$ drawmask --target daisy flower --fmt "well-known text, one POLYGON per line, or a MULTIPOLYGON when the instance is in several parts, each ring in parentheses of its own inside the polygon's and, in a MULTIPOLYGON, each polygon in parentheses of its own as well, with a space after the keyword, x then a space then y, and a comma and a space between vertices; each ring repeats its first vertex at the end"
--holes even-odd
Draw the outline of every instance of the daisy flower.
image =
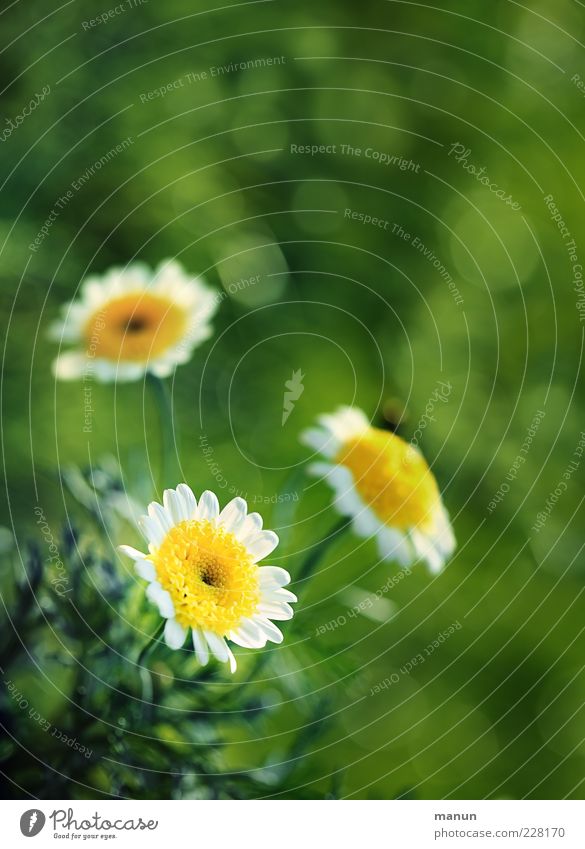
POLYGON ((170 649, 181 649, 190 630, 197 660, 205 666, 211 656, 229 664, 232 672, 236 671, 236 661, 226 639, 242 647, 261 648, 269 641, 280 643, 284 637, 274 622, 293 618, 291 603, 297 601, 296 595, 283 588, 291 581, 288 572, 277 566, 257 566, 259 561, 271 553, 279 543, 275 532, 262 529, 262 519, 258 513, 247 513, 247 503, 237 496, 220 511, 217 497, 210 491, 204 491, 198 502, 190 488, 185 483, 164 492, 163 505, 153 501, 148 508, 148 515, 141 517, 139 524, 148 544, 148 554, 125 545, 119 549, 134 560, 137 574, 148 582, 146 595, 166 620, 163 638, 170 649))
POLYGON ((352 524, 357 534, 363 537, 376 536, 380 556, 387 560, 395 560, 405 567, 419 559, 426 561, 432 572, 439 572, 455 549, 455 538, 435 478, 418 449, 393 433, 372 427, 363 411, 345 405, 332 414, 318 417, 319 427, 308 429, 301 434, 301 441, 321 454, 328 462, 317 462, 309 468, 310 473, 324 478, 334 491, 335 505, 341 514, 352 518, 352 524))
POLYGON ((188 275, 177 261, 165 260, 153 271, 141 263, 112 268, 101 277, 89 277, 82 284, 79 299, 63 306, 61 318, 50 327, 50 336, 57 342, 74 344, 76 349, 60 353, 52 365, 56 378, 68 380, 94 376, 99 381, 133 381, 150 372, 159 377, 166 377, 179 365, 188 361, 194 349, 213 333, 209 321, 218 307, 218 297, 199 278, 188 275))

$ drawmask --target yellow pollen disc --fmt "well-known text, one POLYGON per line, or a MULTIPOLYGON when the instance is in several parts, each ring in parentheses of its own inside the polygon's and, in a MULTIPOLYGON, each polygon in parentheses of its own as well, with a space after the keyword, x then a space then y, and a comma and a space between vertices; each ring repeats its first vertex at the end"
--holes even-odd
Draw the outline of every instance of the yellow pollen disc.
POLYGON ((440 501, 440 495, 435 479, 426 462, 419 452, 392 433, 373 428, 370 428, 358 437, 345 443, 335 459, 337 463, 349 468, 353 475, 355 488, 363 500, 383 523, 401 529, 417 526, 423 530, 433 528, 436 509, 440 501))
POLYGON ((100 308, 87 322, 84 331, 87 349, 94 356, 108 359, 138 362, 146 362, 149 358, 159 355, 181 340, 187 326, 187 318, 184 310, 171 301, 159 296, 142 292, 136 292, 111 300, 100 308))
POLYGON ((260 599, 258 568, 253 562, 245 547, 230 533, 206 521, 182 521, 168 532, 160 547, 150 558, 154 563, 159 583, 172 597, 177 621, 184 627, 200 627, 222 636, 238 626, 242 617, 249 617, 255 613, 260 599))

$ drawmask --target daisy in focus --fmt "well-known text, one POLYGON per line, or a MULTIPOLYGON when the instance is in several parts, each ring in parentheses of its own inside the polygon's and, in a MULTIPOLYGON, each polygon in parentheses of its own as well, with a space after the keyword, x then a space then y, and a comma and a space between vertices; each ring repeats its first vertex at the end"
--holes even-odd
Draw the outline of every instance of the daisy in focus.
POLYGON ((137 574, 148 581, 147 596, 166 620, 163 638, 170 649, 181 649, 190 631, 197 660, 204 666, 211 656, 229 664, 232 672, 236 671, 236 660, 226 640, 247 648, 263 648, 268 641, 279 643, 284 639, 281 630, 270 620, 283 621, 293 618, 291 603, 297 601, 296 596, 284 587, 290 582, 290 574, 281 567, 256 565, 276 548, 279 539, 274 532, 262 529, 262 520, 258 513, 247 513, 247 503, 237 496, 220 511, 217 496, 206 490, 197 501, 191 489, 184 483, 164 492, 163 505, 153 501, 148 508, 148 515, 141 518, 139 524, 148 544, 148 554, 125 545, 119 549, 134 560, 137 574))
POLYGON ((426 561, 432 572, 439 572, 455 549, 456 543, 447 512, 442 502, 436 480, 419 450, 393 433, 372 427, 363 411, 345 405, 332 414, 318 417, 319 427, 308 429, 301 434, 301 441, 322 455, 327 461, 313 464, 308 471, 322 478, 333 488, 336 508, 342 515, 351 517, 354 531, 364 538, 376 536, 380 557, 407 566, 420 559, 426 561))
POLYGON ((80 298, 62 307, 62 318, 50 327, 50 337, 59 343, 74 344, 75 350, 61 352, 53 363, 53 372, 58 379, 73 380, 88 376, 104 382, 137 380, 148 371, 161 378, 171 374, 177 365, 187 363, 194 349, 211 335, 212 328, 209 322, 218 307, 217 295, 198 278, 188 275, 176 260, 165 260, 153 271, 141 263, 112 268, 101 277, 91 276, 81 286, 80 298))

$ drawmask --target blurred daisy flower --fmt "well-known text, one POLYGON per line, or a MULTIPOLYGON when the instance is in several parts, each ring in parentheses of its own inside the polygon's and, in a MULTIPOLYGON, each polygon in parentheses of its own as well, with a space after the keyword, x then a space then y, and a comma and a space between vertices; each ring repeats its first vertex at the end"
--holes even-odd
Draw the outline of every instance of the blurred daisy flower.
POLYGON ((188 275, 177 261, 165 260, 153 271, 141 263, 112 268, 101 277, 89 277, 83 282, 79 299, 63 306, 61 318, 50 327, 50 335, 56 342, 76 345, 75 350, 61 352, 52 365, 56 378, 66 380, 93 377, 101 381, 133 381, 150 372, 161 378, 170 375, 175 367, 188 361, 194 349, 211 335, 212 331, 209 321, 217 309, 218 300, 213 290, 209 289, 199 278, 188 275))
POLYGON ((301 434, 301 441, 325 457, 328 462, 317 462, 308 469, 313 474, 323 478, 333 488, 337 510, 343 515, 351 517, 355 532, 362 537, 376 536, 380 556, 407 566, 419 559, 426 561, 432 572, 439 572, 454 551, 456 543, 447 512, 442 502, 436 480, 419 450, 392 433, 371 426, 364 412, 357 408, 344 406, 332 414, 318 417, 319 427, 308 429, 301 434))
POLYGON ((139 524, 148 543, 148 553, 143 553, 129 546, 120 546, 120 551, 134 559, 136 572, 149 583, 146 594, 166 620, 164 631, 165 643, 172 649, 181 649, 190 630, 197 659, 205 666, 211 656, 229 664, 232 672, 236 670, 236 660, 226 640, 247 648, 263 648, 268 640, 278 644, 284 639, 281 631, 271 620, 288 620, 294 615, 290 602, 297 600, 295 595, 284 588, 290 581, 289 573, 280 567, 256 565, 259 561, 271 553, 279 543, 275 532, 262 529, 262 520, 258 513, 247 513, 246 500, 236 497, 220 511, 217 496, 206 490, 197 501, 191 489, 184 483, 176 488, 164 491, 163 505, 153 501, 148 508, 148 515, 141 518, 139 524))

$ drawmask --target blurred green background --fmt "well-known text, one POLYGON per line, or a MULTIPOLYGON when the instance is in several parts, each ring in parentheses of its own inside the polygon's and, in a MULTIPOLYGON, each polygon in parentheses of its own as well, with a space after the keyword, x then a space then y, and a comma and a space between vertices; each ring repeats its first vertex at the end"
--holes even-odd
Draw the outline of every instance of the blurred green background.
POLYGON ((2 10, 2 119, 13 120, 45 85, 50 93, 2 142, 0 298, 4 329, 2 403, 4 615, 4 640, 2 722, 8 732, 1 749, 8 796, 207 795, 380 798, 583 797, 583 653, 582 468, 578 447, 584 419, 581 367, 583 332, 571 258, 544 198, 550 193, 582 255, 584 14, 577 2, 382 2, 254 2, 223 5, 151 2, 71 4, 52 11, 38 3, 16 3, 2 10), (46 339, 46 328, 86 275, 137 259, 155 264, 170 255, 226 293, 214 322, 216 333, 170 381, 181 478, 197 491, 210 487, 226 498, 243 493, 283 539, 274 561, 298 576, 303 559, 336 522, 327 488, 302 474, 308 453, 298 442, 298 431, 341 403, 355 403, 409 439, 440 380, 452 383, 448 404, 437 405, 420 443, 439 481, 458 539, 458 553, 442 575, 433 579, 421 565, 385 594, 383 605, 349 612, 399 568, 377 560, 375 545, 347 534, 330 545, 314 580, 298 584, 298 612, 262 671, 245 654, 234 681, 221 670, 201 681, 194 661, 157 648, 156 717, 145 717, 119 695, 118 681, 137 678, 129 658, 157 623, 140 586, 114 552, 115 542, 138 542, 129 521, 111 520, 107 534, 69 494, 59 472, 88 496, 71 469, 109 462, 116 485, 143 505, 155 495, 160 456, 160 412, 146 384, 92 385, 93 431, 85 434, 82 384, 56 384, 49 369, 57 347, 46 339), (39 505, 56 539, 67 515, 82 531, 78 619, 69 623, 45 576, 29 601, 17 598, 31 561, 48 557, 33 508, 39 505), (67 748, 15 705, 7 680, 51 723, 94 748, 88 759, 67 748), (284 427, 281 423, 284 383, 300 367, 306 389, 284 427), (449 152, 458 143, 467 160, 521 206, 514 211, 449 152), (456 621, 463 626, 421 665, 399 671, 456 621), (532 527, 572 461, 567 487, 538 532, 532 527), (544 413, 516 477, 506 479, 539 409, 544 413), (60 198, 70 191, 37 251, 29 247, 60 198), (181 777, 169 778, 171 759, 151 738, 163 738, 181 764, 181 777), (368 149, 413 163, 405 170, 367 154, 368 149), (348 208, 388 223, 375 227, 346 215, 348 208), (92 691, 79 682, 79 664, 97 676, 92 691), (104 155, 109 160, 77 188, 71 188, 104 155), (295 145, 330 146, 314 155, 295 152, 295 145), (376 684, 395 674, 400 681, 372 696, 376 684), (491 512, 487 507, 504 482, 510 489, 491 512), (272 504, 283 491, 297 496, 287 504, 272 504), (213 466, 202 452, 202 435, 212 449, 213 466), (231 284, 257 276, 259 282, 238 289, 231 284))

